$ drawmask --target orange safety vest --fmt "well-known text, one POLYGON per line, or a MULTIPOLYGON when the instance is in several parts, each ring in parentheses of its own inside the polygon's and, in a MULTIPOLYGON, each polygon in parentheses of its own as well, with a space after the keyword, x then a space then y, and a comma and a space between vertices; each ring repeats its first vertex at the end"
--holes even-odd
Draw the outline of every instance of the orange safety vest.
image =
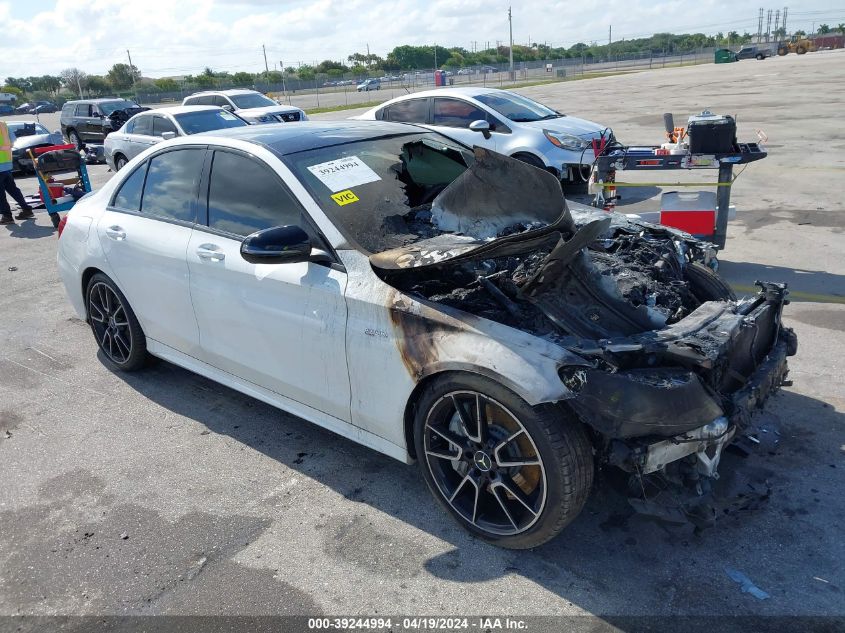
POLYGON ((0 164, 11 163, 12 161, 12 142, 7 124, 0 120, 0 164))

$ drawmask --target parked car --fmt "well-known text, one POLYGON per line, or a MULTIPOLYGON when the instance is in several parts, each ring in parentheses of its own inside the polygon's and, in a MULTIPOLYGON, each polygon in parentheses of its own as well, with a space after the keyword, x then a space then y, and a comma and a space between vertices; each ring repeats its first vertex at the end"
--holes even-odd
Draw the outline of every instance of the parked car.
POLYGON ((96 192, 78 201, 60 226, 57 267, 76 314, 88 322, 104 359, 117 370, 140 370, 151 353, 410 464, 414 457, 432 494, 460 524, 483 539, 505 547, 529 549, 551 539, 579 514, 590 492, 596 469, 621 469, 631 480, 630 495, 659 487, 686 509, 705 503, 722 451, 734 436, 749 433, 749 417, 782 382, 797 344, 793 332, 781 324, 784 285, 763 282, 761 292, 737 301, 728 285, 702 263, 713 248, 684 233, 589 208, 569 209, 552 174, 480 147, 474 150, 417 125, 341 121, 238 128, 170 140, 145 150, 96 192))
POLYGON ((736 52, 736 57, 737 61, 745 59, 752 59, 762 60, 768 57, 772 56, 772 51, 768 48, 751 45, 749 46, 743 46, 740 50, 736 52))
POLYGON ((68 101, 63 105, 60 117, 61 132, 69 141, 77 147, 89 142, 102 143, 110 133, 119 129, 130 118, 136 114, 149 109, 141 106, 133 101, 115 98, 92 99, 68 101))
POLYGON ((14 114, 15 112, 15 108, 11 105, 7 104, 3 103, 5 104, 0 104, 0 115, 5 115, 14 114))
POLYGON ((30 109, 28 113, 33 114, 38 114, 53 113, 58 111, 58 109, 54 103, 47 101, 36 101, 32 108, 30 109))
POLYGON ((120 171, 131 159, 154 144, 180 136, 185 136, 227 128, 248 126, 248 122, 235 114, 216 106, 179 106, 157 109, 135 115, 117 131, 109 134, 104 143, 105 159, 108 165, 115 171, 120 171))
POLYGON ((360 92, 365 91, 380 90, 381 86, 381 81, 376 78, 371 78, 365 80, 357 85, 357 91, 360 92))
POLYGON ((16 106, 14 110, 15 114, 28 114, 31 108, 34 107, 34 104, 28 102, 24 102, 23 104, 16 106))
POLYGON ((29 156, 28 151, 40 147, 62 144, 63 140, 61 133, 57 131, 51 133, 45 126, 34 120, 13 120, 6 123, 13 142, 12 149, 13 171, 26 173, 34 170, 32 160, 29 156))
POLYGON ((608 129, 603 125, 564 114, 517 93, 493 88, 475 87, 460 87, 418 92, 396 98, 374 108, 355 118, 363 120, 400 121, 426 125, 439 132, 470 146, 477 145, 517 158, 534 166, 550 170, 568 184, 584 184, 589 176, 589 167, 594 159, 591 142, 608 129))
POLYGON ((182 102, 182 106, 197 105, 211 105, 218 106, 233 112, 252 124, 264 124, 269 123, 306 121, 307 117, 302 109, 291 106, 281 105, 259 92, 253 90, 233 89, 228 90, 201 92, 186 97, 182 102))

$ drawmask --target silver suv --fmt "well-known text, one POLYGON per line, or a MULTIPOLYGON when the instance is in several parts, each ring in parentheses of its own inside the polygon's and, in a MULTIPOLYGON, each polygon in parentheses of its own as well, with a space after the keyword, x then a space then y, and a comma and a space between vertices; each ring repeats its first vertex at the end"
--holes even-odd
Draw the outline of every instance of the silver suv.
POLYGON ((221 107, 240 116, 252 124, 258 124, 282 122, 295 122, 308 120, 303 110, 292 106, 281 105, 259 92, 253 90, 231 89, 232 90, 209 91, 196 93, 185 98, 182 103, 183 106, 210 105, 221 107))

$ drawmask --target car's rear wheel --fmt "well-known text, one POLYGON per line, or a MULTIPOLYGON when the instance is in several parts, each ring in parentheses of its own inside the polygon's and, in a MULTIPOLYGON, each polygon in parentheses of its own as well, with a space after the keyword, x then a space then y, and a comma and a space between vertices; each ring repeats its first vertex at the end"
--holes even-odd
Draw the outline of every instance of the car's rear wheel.
POLYGON ((78 134, 75 130, 68 131, 68 137, 69 143, 73 144, 78 150, 81 146, 81 140, 78 134))
POLYGON ((98 345, 110 363, 121 371, 133 371, 142 368, 147 357, 145 336, 139 323, 126 298, 109 277, 101 273, 96 273, 89 281, 86 293, 86 302, 90 324, 98 345))
POLYGON ((115 170, 120 171, 127 164, 128 160, 121 154, 116 154, 114 160, 115 166, 115 170))
POLYGON ((417 403, 414 424, 416 453, 424 479, 435 497, 465 528, 490 543, 513 549, 524 549, 538 546, 554 537, 579 514, 591 489, 593 474, 592 448, 581 424, 561 407, 554 405, 532 407, 515 394, 492 380, 473 374, 443 374, 428 385, 417 403))

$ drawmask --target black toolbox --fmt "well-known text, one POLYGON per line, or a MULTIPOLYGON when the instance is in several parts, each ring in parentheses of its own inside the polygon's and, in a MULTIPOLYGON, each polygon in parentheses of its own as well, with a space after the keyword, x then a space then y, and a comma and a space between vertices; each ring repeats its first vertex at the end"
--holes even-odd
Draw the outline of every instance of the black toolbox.
POLYGON ((736 145, 736 121, 729 115, 715 115, 706 111, 699 115, 691 116, 688 121, 687 130, 689 141, 689 150, 691 154, 720 154, 733 152, 736 145))

